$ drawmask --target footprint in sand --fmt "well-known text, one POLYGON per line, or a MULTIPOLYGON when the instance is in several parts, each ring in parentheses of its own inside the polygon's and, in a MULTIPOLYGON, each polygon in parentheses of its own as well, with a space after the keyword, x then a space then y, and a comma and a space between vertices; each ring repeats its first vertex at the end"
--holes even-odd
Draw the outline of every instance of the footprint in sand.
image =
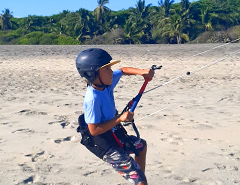
POLYGON ((69 121, 69 118, 67 116, 61 115, 54 115, 54 118, 59 121, 50 122, 47 124, 51 124, 60 123, 60 124, 64 130, 65 127, 66 128, 74 128, 76 127, 74 126, 79 124, 75 121, 69 121))
POLYGON ((61 115, 54 115, 54 118, 58 121, 54 121, 47 123, 50 125, 56 124, 60 124, 61 125, 63 129, 68 128, 76 128, 77 125, 78 127, 78 123, 75 121, 69 121, 69 118, 67 116, 61 115))
POLYGON ((163 165, 163 163, 159 161, 154 161, 150 164, 146 164, 149 166, 152 166, 152 168, 153 169, 149 170, 153 172, 150 172, 156 175, 156 171, 160 171, 159 172, 157 175, 161 174, 162 176, 163 174, 164 178, 170 178, 171 175, 172 177, 174 173, 171 167, 169 166, 167 166, 163 165))
POLYGON ((2 122, 1 121, 0 126, 4 126, 13 127, 13 126, 15 122, 2 122))
POLYGON ((6 122, 2 122, 4 123, 0 123, 0 125, 9 125, 11 123, 6 122))
POLYGON ((98 172, 96 171, 98 170, 93 170, 95 171, 89 171, 83 174, 83 176, 86 176, 84 177, 91 175, 98 172))
POLYGON ((183 181, 183 178, 177 175, 170 175, 166 174, 168 175, 163 177, 166 179, 173 179, 177 181, 183 181))
POLYGON ((30 129, 19 129, 12 132, 13 133, 19 132, 22 133, 34 133, 36 132, 30 129))
POLYGON ((17 114, 23 115, 24 113, 26 116, 37 115, 47 115, 47 112, 40 112, 34 111, 27 109, 23 109, 25 110, 22 110, 16 113, 17 114))
POLYGON ((188 184, 196 183, 198 180, 198 178, 196 178, 192 177, 194 178, 189 178, 183 179, 183 182, 190 183, 188 184))
POLYGON ((55 143, 59 144, 63 142, 70 141, 74 139, 74 137, 70 136, 65 138, 59 139, 54 140, 55 143))
POLYGON ((30 177, 22 181, 22 183, 27 184, 35 182, 34 181, 34 176, 30 176, 30 177))
POLYGON ((160 140, 164 142, 168 142, 173 145, 183 145, 184 139, 176 135, 172 134, 167 134, 166 137, 160 138, 160 140))
POLYGON ((24 156, 29 157, 31 157, 33 163, 34 162, 38 162, 39 160, 43 161, 46 160, 44 156, 43 156, 45 153, 45 151, 41 151, 41 152, 34 154, 28 154, 24 156))
POLYGON ((204 130, 213 129, 213 127, 209 125, 205 124, 198 124, 193 126, 192 127, 192 128, 197 129, 204 130))
POLYGON ((205 168, 207 169, 201 170, 201 172, 205 172, 213 169, 211 168, 205 168))
POLYGON ((53 121, 48 123, 50 125, 52 125, 57 123, 61 123, 61 121, 53 121))
POLYGON ((70 123, 71 122, 67 121, 65 122, 64 122, 59 125, 63 126, 61 127, 64 128, 70 125, 70 123))
POLYGON ((214 165, 218 168, 216 169, 222 170, 235 171, 239 171, 238 167, 236 166, 228 166, 221 164, 214 163, 216 164, 214 165))
POLYGON ((229 159, 239 161, 240 161, 240 151, 233 146, 229 146, 229 148, 227 149, 221 149, 224 153, 224 154, 228 160, 229 159))
MULTIPOLYGON (((16 185, 29 184, 33 184, 42 185, 47 183, 40 182, 38 181, 42 178, 41 177, 37 175, 32 175, 34 176, 31 176, 27 178, 21 182, 16 185)), ((58 183, 56 184, 66 185, 69 183, 58 183)), ((50 184, 52 184, 51 182, 50 184)), ((54 182, 53 184, 55 184, 54 182)))
POLYGON ((232 159, 238 161, 240 161, 240 153, 238 152, 232 152, 233 153, 229 153, 227 156, 227 158, 232 159))
POLYGON ((59 124, 61 125, 63 129, 67 128, 71 126, 71 127, 75 128, 76 127, 72 126, 72 123, 75 124, 75 122, 63 121, 55 121, 47 123, 50 125, 59 124))
MULTIPOLYGON (((1 138, 0 139, 0 144, 3 143, 7 142, 1 138)), ((2 151, 1 148, 0 151, 2 151)))
POLYGON ((43 151, 36 153, 30 154, 26 154, 25 157, 30 157, 32 162, 41 162, 45 161, 50 158, 52 158, 55 156, 51 154, 47 154, 43 149, 43 151))
POLYGON ((34 169, 26 163, 22 163, 24 164, 18 164, 18 166, 20 166, 23 172, 28 172, 29 173, 34 172, 34 169))

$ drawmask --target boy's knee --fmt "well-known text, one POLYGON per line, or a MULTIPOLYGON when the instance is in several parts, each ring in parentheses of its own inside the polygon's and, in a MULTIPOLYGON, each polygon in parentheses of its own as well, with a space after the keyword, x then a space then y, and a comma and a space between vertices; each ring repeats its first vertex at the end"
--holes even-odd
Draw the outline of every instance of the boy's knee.
POLYGON ((143 149, 143 151, 145 151, 146 153, 147 149, 147 142, 145 140, 145 145, 143 149))
POLYGON ((137 185, 147 185, 147 182, 145 181, 146 182, 142 182, 137 185))
POLYGON ((141 140, 143 145, 144 145, 144 149, 147 148, 147 144, 146 140, 143 139, 141 140))
POLYGON ((139 152, 140 156, 144 156, 143 155, 145 156, 147 152, 147 145, 144 145, 144 146, 140 152, 140 154, 139 152))

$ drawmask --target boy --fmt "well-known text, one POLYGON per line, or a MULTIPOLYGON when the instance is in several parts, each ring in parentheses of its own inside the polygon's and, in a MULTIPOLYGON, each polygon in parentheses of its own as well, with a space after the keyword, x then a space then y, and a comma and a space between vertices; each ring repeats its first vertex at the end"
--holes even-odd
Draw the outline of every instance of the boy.
POLYGON ((82 139, 81 143, 83 144, 92 152, 97 156, 112 165, 114 169, 126 179, 136 185, 146 185, 147 181, 145 175, 145 169, 146 153, 147 149, 145 140, 141 139, 140 141, 134 136, 126 136, 131 142, 135 148, 131 150, 127 149, 123 138, 118 138, 115 133, 116 125, 122 122, 131 122, 133 119, 134 113, 129 111, 125 112, 121 115, 116 115, 116 109, 113 94, 113 90, 122 75, 140 75, 151 80, 154 75, 153 69, 139 69, 127 67, 122 68, 113 72, 111 66, 121 61, 110 62, 113 58, 105 51, 98 48, 92 48, 83 51, 79 54, 76 60, 76 66, 79 74, 87 80, 88 86, 85 96, 83 108, 84 108, 84 117, 80 115, 79 119, 82 135, 82 139), (128 154, 132 153, 137 150, 137 154, 134 159, 128 154))

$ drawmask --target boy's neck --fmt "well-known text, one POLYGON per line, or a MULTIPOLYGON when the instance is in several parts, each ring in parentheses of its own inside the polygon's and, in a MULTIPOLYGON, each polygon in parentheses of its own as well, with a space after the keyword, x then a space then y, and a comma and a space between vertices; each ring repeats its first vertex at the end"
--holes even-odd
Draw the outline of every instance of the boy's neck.
POLYGON ((102 91, 106 88, 104 87, 99 87, 93 84, 91 84, 92 87, 97 90, 102 91))

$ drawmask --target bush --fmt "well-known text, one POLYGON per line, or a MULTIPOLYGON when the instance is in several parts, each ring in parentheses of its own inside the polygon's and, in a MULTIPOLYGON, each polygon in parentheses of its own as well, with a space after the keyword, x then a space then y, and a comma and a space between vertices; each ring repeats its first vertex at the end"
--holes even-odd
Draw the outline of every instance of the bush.
POLYGON ((112 30, 110 31, 112 32, 108 32, 103 35, 104 37, 105 44, 123 44, 124 42, 124 32, 121 28, 117 28, 112 30))
POLYGON ((235 40, 240 37, 240 26, 236 26, 224 31, 210 31, 204 32, 201 34, 193 41, 190 43, 224 43, 235 40))
POLYGON ((24 45, 38 45, 40 41, 40 39, 44 33, 40 32, 31 32, 31 33, 24 35, 26 36, 21 37, 17 40, 17 44, 24 45))
POLYGON ((39 39, 39 45, 57 45, 58 43, 58 36, 55 34, 49 33, 51 34, 43 34, 39 39))
POLYGON ((5 38, 5 33, 2 31, 0 31, 0 45, 2 45, 6 43, 7 41, 6 36, 5 38))
POLYGON ((237 26, 233 27, 227 30, 227 33, 230 39, 231 40, 235 40, 239 38, 240 38, 240 26, 237 26))
POLYGON ((99 36, 94 37, 92 40, 87 40, 86 39, 85 44, 94 45, 103 45, 104 43, 104 36, 101 35, 99 36))
POLYGON ((80 42, 71 37, 64 36, 60 35, 58 38, 58 44, 61 45, 77 45, 82 44, 80 42))
POLYGON ((156 42, 154 43, 161 44, 165 44, 169 42, 168 39, 168 37, 166 36, 162 36, 163 31, 161 30, 163 29, 158 29, 154 28, 152 31, 152 39, 156 42))
POLYGON ((41 32, 32 32, 28 34, 21 37, 17 39, 17 44, 24 45, 75 45, 80 44, 80 42, 75 40, 74 38, 65 36, 60 36, 54 33, 48 33, 48 34, 41 32))
POLYGON ((125 37, 124 32, 121 28, 118 28, 111 30, 111 32, 107 32, 102 35, 95 37, 91 40, 87 40, 85 43, 85 44, 102 45, 109 45, 120 44, 124 44, 125 42, 125 37))

